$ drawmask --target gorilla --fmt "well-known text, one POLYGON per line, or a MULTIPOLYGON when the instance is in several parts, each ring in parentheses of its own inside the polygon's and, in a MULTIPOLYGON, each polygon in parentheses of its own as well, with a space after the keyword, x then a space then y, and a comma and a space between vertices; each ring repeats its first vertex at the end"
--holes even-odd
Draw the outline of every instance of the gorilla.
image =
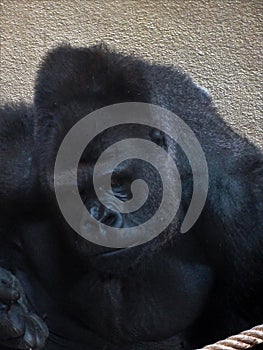
MULTIPOLYGON (((171 66, 163 66, 114 52, 103 45, 81 48, 62 45, 47 52, 37 72, 33 104, 6 104, 1 107, 0 126, 0 204, 1 212, 0 281, 0 349, 97 350, 195 349, 254 326, 263 322, 263 234, 263 157, 261 152, 246 139, 236 134, 219 116, 208 93, 193 82, 188 75, 171 66), (182 197, 176 217, 160 235, 143 244, 125 248, 109 248, 87 241, 70 227, 60 212, 54 189, 54 164, 59 147, 67 132, 83 117, 103 107, 124 102, 150 103, 165 108, 179 116, 193 131, 201 145, 207 161, 209 176, 208 196, 200 217, 188 232, 180 234, 180 228, 190 203, 193 189, 192 170, 185 153, 169 135, 158 129, 132 123, 109 128, 99 134, 88 144, 81 157, 78 169, 78 187, 83 204, 97 221, 113 227, 133 227, 148 220, 156 211, 162 199, 162 181, 154 167, 140 159, 125 160, 113 171, 111 180, 112 192, 104 195, 109 207, 104 206, 98 199, 94 190, 92 173, 100 154, 116 141, 135 137, 149 140, 171 154, 180 174, 182 185, 182 197), (144 179, 149 187, 148 198, 141 208, 131 213, 120 213, 113 205, 115 197, 124 202, 132 198, 131 183, 137 179, 144 179)), ((85 223, 88 229, 102 235, 99 224, 85 223)), ((169 187, 172 192, 176 182, 170 177, 169 187)))

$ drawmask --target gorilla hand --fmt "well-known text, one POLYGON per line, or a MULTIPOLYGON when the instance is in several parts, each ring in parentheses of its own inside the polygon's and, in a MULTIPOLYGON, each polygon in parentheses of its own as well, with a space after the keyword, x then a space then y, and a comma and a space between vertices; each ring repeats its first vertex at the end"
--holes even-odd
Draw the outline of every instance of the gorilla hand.
POLYGON ((46 338, 48 337, 48 330, 46 324, 35 314, 31 312, 24 292, 21 285, 16 277, 8 271, 0 267, 0 345, 10 348, 23 349, 42 349, 45 345, 46 338))

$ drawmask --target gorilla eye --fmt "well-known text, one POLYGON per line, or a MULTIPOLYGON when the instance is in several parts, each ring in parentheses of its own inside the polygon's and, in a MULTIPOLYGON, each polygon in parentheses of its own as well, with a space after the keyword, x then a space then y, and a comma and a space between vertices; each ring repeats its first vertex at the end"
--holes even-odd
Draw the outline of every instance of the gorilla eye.
POLYGON ((161 147, 166 148, 167 148, 167 144, 165 134, 161 131, 158 129, 152 129, 149 134, 151 140, 161 147))
POLYGON ((121 179, 117 178, 118 177, 113 177, 112 175, 111 180, 111 186, 113 187, 117 187, 121 186, 122 182, 121 179))
POLYGON ((111 181, 111 185, 113 188, 117 188, 122 186, 124 182, 122 178, 121 180, 121 178, 112 176, 111 181))

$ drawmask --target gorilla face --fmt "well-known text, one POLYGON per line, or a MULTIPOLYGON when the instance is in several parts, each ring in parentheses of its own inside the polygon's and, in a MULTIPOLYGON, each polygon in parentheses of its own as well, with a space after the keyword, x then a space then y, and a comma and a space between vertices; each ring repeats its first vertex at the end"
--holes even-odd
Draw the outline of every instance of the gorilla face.
MULTIPOLYGON (((93 139, 84 151, 79 163, 78 172, 78 187, 81 198, 85 206, 90 213, 97 221, 83 220, 80 223, 80 231, 84 230, 89 233, 89 236, 101 235, 105 234, 103 226, 100 223, 117 228, 126 228, 135 227, 150 219, 155 213, 159 206, 162 199, 162 181, 160 175, 153 165, 140 159, 130 159, 121 163, 114 169, 108 168, 106 163, 106 173, 111 173, 111 184, 112 194, 105 190, 103 193, 103 202, 102 204, 98 198, 93 185, 93 173, 94 167, 100 155, 112 144, 124 139, 135 138, 142 138, 153 142, 168 151, 167 147, 168 141, 163 133, 146 126, 137 127, 139 125, 127 124, 129 125, 111 128, 100 134, 93 139), (133 195, 131 189, 132 183, 138 179, 143 180, 147 183, 149 191, 146 201, 138 210, 124 214, 119 211, 119 202, 115 199, 125 202, 131 199, 133 195), (107 207, 103 204, 107 203, 107 207)), ((109 248, 94 244, 69 230, 69 238, 77 253, 78 257, 85 259, 97 269, 103 271, 119 272, 123 271, 139 262, 146 255, 151 256, 156 251, 160 250, 162 246, 169 245, 175 238, 175 232, 179 231, 179 225, 183 216, 183 210, 181 207, 177 216, 165 231, 160 236, 149 242, 138 246, 121 249, 117 249, 109 248)), ((174 186, 174 179, 171 178, 170 188, 172 193, 174 186)), ((102 184, 105 174, 100 174, 102 184)), ((112 154, 113 159, 116 155, 112 154)), ((169 173, 169 169, 165 170, 169 173)))

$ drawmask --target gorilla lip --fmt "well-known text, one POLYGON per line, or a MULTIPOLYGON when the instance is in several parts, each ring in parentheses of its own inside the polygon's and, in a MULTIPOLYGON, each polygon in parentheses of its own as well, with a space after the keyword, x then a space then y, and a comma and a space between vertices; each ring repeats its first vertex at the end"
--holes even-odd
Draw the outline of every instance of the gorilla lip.
POLYGON ((126 248, 124 248, 116 249, 105 252, 101 254, 96 255, 96 257, 98 256, 102 256, 109 257, 118 255, 128 252, 126 251, 130 249, 130 247, 126 248))

